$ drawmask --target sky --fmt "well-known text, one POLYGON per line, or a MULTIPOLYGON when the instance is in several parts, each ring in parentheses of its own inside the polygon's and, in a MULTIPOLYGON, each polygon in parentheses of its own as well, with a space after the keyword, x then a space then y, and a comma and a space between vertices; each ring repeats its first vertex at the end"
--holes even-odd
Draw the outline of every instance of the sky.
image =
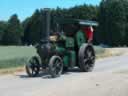
POLYGON ((56 8, 57 6, 63 8, 68 8, 72 7, 76 5, 86 4, 99 5, 99 4, 101 0, 0 0, 0 20, 8 20, 11 15, 16 13, 21 21, 22 21, 26 18, 32 15, 33 13, 36 9, 47 8, 56 8))

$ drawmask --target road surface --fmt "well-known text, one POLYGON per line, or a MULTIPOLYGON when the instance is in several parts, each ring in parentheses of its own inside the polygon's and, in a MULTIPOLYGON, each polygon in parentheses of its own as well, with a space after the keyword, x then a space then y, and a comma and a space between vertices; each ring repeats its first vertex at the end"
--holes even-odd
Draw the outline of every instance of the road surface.
POLYGON ((65 74, 58 78, 52 79, 47 76, 40 76, 36 78, 28 78, 25 73, 18 73, 11 75, 0 76, 0 96, 95 96, 128 96, 128 75, 120 73, 120 71, 127 70, 128 70, 128 56, 126 55, 121 55, 123 56, 119 56, 111 57, 99 60, 96 61, 96 64, 93 72, 89 73, 84 73, 80 72, 77 70, 73 70, 73 72, 69 72, 65 74))

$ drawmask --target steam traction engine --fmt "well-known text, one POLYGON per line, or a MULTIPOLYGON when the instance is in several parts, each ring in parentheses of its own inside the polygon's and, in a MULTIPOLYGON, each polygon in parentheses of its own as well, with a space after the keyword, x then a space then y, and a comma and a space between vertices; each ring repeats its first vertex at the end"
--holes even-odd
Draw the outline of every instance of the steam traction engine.
POLYGON ((61 75, 63 71, 67 71, 70 68, 79 67, 82 72, 87 72, 92 71, 94 66, 95 60, 95 52, 91 42, 86 39, 88 39, 83 29, 84 28, 98 25, 96 22, 92 21, 83 20, 73 19, 60 18, 56 18, 53 20, 51 20, 51 18, 50 11, 48 10, 44 10, 43 19, 42 29, 41 36, 43 36, 39 43, 36 47, 38 55, 39 56, 33 56, 26 65, 26 70, 27 74, 31 77, 34 77, 38 75, 41 69, 42 70, 48 70, 49 74, 54 78, 59 76, 61 75), (51 32, 51 21, 56 25, 54 32, 51 32))

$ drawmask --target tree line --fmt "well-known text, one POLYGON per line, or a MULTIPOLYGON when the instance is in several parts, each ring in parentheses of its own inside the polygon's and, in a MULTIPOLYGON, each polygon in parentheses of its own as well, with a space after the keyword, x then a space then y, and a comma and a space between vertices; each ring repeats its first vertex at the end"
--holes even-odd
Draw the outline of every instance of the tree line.
MULTIPOLYGON (((56 9, 51 9, 52 18, 54 16, 55 16, 59 18, 61 17, 66 18, 71 18, 89 20, 93 20, 98 22, 99 24, 94 33, 94 44, 105 44, 111 46, 121 46, 128 45, 127 40, 128 42, 128 1, 126 0, 102 0, 99 6, 89 5, 85 4, 77 6, 70 8, 61 8, 57 7, 56 9)), ((8 21, 0 21, 0 45, 15 45, 34 44, 40 41, 41 38, 40 33, 42 30, 42 26, 43 18, 42 20, 43 9, 37 9, 32 15, 24 20, 21 23, 16 14, 12 15, 8 21)))
POLYGON ((3 45, 21 45, 22 43, 22 38, 24 37, 24 33, 22 25, 20 22, 20 20, 19 20, 17 15, 15 13, 14 16, 13 14, 7 22, 5 21, 0 21, 0 44, 3 45))
POLYGON ((98 35, 97 39, 99 43, 102 43, 107 44, 111 46, 122 46, 127 45, 128 47, 128 0, 102 0, 101 5, 100 3, 99 10, 98 21, 100 26, 98 28, 97 37, 98 35))

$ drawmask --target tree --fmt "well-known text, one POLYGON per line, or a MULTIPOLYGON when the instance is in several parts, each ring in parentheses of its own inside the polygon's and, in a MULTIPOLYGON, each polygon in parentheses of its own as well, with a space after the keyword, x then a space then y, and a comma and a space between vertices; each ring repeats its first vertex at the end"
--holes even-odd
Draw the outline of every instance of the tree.
POLYGON ((20 45, 21 43, 21 39, 23 35, 23 29, 21 25, 17 15, 15 14, 13 15, 12 15, 8 21, 8 24, 6 29, 3 35, 2 40, 3 44, 6 45, 20 45))
POLYGON ((30 23, 31 18, 26 18, 22 23, 22 24, 24 31, 24 35, 22 39, 23 44, 29 44, 30 42, 30 34, 29 36, 30 32, 31 21, 30 23))
POLYGON ((25 23, 26 21, 26 25, 24 27, 24 34, 25 32, 24 38, 26 43, 30 44, 34 44, 40 41, 41 37, 42 24, 41 24, 43 21, 41 17, 41 13, 40 10, 36 10, 32 16, 32 17, 29 18, 24 21, 25 23))
POLYGON ((7 26, 7 22, 3 21, 0 21, 0 45, 2 42, 1 41, 4 33, 7 26))
POLYGON ((98 18, 100 26, 99 27, 100 43, 104 43, 112 46, 124 45, 124 43, 126 32, 126 13, 124 3, 125 0, 102 0, 101 4, 100 5, 99 14, 98 18))
POLYGON ((126 19, 125 32, 126 33, 125 36, 125 43, 128 47, 128 1, 127 0, 123 0, 123 2, 125 9, 126 19))

